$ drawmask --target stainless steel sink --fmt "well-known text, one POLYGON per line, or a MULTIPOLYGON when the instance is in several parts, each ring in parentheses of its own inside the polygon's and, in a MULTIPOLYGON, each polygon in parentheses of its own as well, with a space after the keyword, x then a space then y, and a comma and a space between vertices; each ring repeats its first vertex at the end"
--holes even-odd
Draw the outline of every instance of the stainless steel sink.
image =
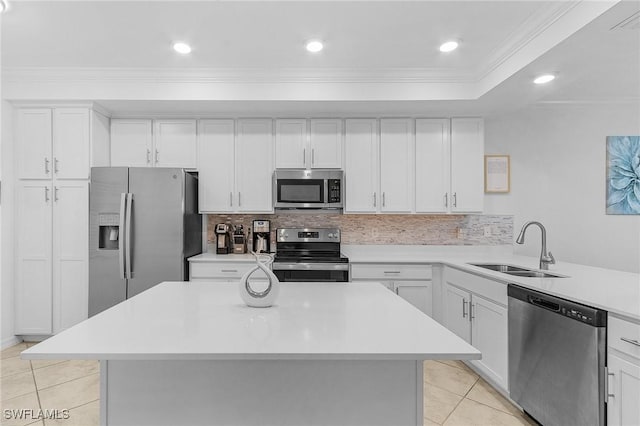
POLYGON ((495 271, 507 274, 514 276, 525 277, 548 278, 564 278, 565 276, 547 272, 512 265, 504 264, 491 264, 469 263, 471 265, 495 271))

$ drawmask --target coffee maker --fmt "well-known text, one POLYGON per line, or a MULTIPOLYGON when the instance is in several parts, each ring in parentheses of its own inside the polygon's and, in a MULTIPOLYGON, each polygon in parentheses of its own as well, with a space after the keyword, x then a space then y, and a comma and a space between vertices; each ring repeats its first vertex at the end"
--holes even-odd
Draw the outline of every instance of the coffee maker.
POLYGON ((252 231, 253 237, 252 244, 253 250, 257 253, 270 253, 270 222, 267 220, 254 220, 253 222, 252 231))
POLYGON ((244 233, 244 229, 243 225, 239 225, 235 227, 233 235, 233 253, 237 254, 241 254, 246 253, 246 238, 244 233))
POLYGON ((216 225, 215 232, 217 241, 216 242, 216 254, 227 254, 231 252, 232 248, 230 230, 230 228, 228 224, 221 223, 216 225))

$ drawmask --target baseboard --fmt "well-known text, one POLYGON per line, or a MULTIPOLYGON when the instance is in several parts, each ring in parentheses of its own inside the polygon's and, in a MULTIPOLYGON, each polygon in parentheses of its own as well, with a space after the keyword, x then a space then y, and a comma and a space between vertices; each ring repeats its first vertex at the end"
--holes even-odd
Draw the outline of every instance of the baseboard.
POLYGON ((0 344, 1 349, 3 350, 10 347, 15 345, 16 344, 21 342, 23 340, 16 336, 12 336, 10 337, 2 340, 0 344))

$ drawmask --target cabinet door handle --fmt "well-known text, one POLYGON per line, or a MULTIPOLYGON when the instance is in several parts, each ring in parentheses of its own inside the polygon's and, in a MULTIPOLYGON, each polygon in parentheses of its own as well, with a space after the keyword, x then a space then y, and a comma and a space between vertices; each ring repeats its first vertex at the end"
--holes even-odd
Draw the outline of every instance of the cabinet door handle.
POLYGON ((230 205, 232 208, 233 204, 233 195, 231 191, 230 193, 230 205))
POLYGON ((48 203, 50 199, 49 196, 49 188, 47 187, 43 188, 45 189, 45 202, 48 203))
POLYGON ((306 148, 304 148, 303 151, 303 165, 306 165, 306 148))
POLYGON ((470 303, 469 306, 470 321, 473 321, 471 320, 475 319, 474 312, 475 305, 472 303, 470 303))
POLYGON ((315 149, 312 148, 311 152, 312 154, 312 165, 316 164, 315 163, 315 149))
POLYGON ((146 160, 147 164, 150 164, 151 162, 150 158, 151 152, 150 148, 149 150, 148 148, 146 151, 146 160))
POLYGON ((222 269, 221 272, 226 273, 236 273, 239 272, 235 269, 222 269))
POLYGON ((385 274, 399 274, 402 272, 400 271, 384 271, 385 274))
POLYGON ((453 207, 457 207, 457 194, 455 191, 453 194, 453 207))
POLYGON ((59 189, 56 185, 54 188, 54 200, 56 203, 59 199, 58 195, 59 189))
POLYGON ((448 206, 448 193, 445 193, 444 196, 444 207, 447 208, 448 206))
POLYGON ((238 206, 241 206, 241 192, 238 192, 238 206))
POLYGON ((385 207, 386 203, 385 191, 384 193, 383 191, 382 196, 382 206, 385 207))
POLYGON ((466 306, 467 303, 465 299, 462 299, 462 306, 463 314, 463 318, 467 317, 466 306))
POLYGON ((54 156, 54 173, 57 174, 59 170, 59 161, 56 156, 55 158, 54 156))
POLYGON ((49 166, 49 161, 47 157, 46 158, 45 156, 44 161, 45 174, 49 174, 50 173, 49 166))
POLYGON ((637 340, 633 340, 628 338, 622 337, 619 339, 625 342, 629 343, 636 346, 640 346, 640 342, 637 340))
POLYGON ((613 386, 610 385, 610 378, 613 379, 615 378, 615 374, 609 371, 607 367, 605 367, 605 369, 607 376, 605 382, 606 387, 605 392, 607 399, 611 398, 615 398, 615 394, 612 392, 613 386))
POLYGON ((158 149, 155 149, 155 163, 157 166, 159 159, 159 153, 158 149))
POLYGON ((376 193, 375 191, 373 194, 373 207, 376 207, 377 206, 376 193))

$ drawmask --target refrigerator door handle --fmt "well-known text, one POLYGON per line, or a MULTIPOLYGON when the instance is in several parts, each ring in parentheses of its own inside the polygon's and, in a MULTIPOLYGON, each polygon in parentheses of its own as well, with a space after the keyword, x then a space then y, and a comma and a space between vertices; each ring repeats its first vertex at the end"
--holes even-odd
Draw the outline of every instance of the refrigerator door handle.
POLYGON ((126 247, 125 251, 126 259, 125 265, 126 269, 126 278, 130 279, 134 278, 132 277, 131 244, 131 234, 132 224, 131 220, 132 214, 132 207, 133 193, 127 193, 126 198, 127 202, 126 215, 126 247))
POLYGON ((118 247, 119 269, 119 278, 126 279, 125 272, 125 223, 126 197, 126 193, 121 193, 120 207, 119 224, 119 238, 118 247))

